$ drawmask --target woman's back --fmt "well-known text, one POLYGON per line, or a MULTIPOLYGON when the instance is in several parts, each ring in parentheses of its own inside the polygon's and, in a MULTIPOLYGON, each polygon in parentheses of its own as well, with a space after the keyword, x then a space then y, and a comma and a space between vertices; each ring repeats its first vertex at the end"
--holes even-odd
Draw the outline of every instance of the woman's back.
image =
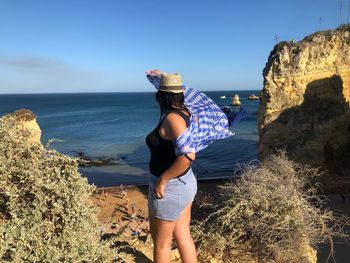
POLYGON ((176 159, 175 150, 173 143, 171 140, 164 139, 160 134, 160 129, 162 125, 168 114, 175 113, 182 117, 186 123, 186 127, 188 127, 190 120, 189 116, 184 113, 180 111, 171 111, 166 114, 159 123, 156 127, 151 133, 146 136, 146 142, 150 150, 151 158, 149 164, 149 169, 152 174, 158 177, 166 170, 167 170, 174 161, 176 159))

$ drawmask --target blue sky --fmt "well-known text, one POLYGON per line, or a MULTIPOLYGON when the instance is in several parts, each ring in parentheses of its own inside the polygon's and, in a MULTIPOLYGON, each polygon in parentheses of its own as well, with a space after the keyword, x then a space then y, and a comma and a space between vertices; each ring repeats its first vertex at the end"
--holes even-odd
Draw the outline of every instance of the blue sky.
MULTIPOLYGON (((253 0, 249 1, 219 0, 190 0, 184 1, 138 0, 84 1, 80 0, 60 1, 47 0, 37 1, 0 0, 0 93, 92 92, 153 91, 145 79, 144 70, 155 68, 170 72, 180 72, 186 84, 201 90, 262 89, 262 72, 269 54, 275 43, 275 34, 282 40, 298 40, 317 30, 335 28, 340 24, 339 0, 333 0, 253 0)), ((347 20, 348 0, 343 0, 343 23, 347 20)))

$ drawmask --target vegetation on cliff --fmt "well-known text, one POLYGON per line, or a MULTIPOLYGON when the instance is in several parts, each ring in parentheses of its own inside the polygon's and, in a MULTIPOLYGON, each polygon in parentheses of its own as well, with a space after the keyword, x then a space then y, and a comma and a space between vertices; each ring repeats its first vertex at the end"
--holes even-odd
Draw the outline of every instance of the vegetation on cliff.
POLYGON ((110 244, 101 242, 97 230, 98 223, 95 209, 90 202, 89 197, 94 189, 78 172, 76 159, 60 154, 53 150, 46 149, 39 144, 31 141, 26 137, 31 136, 16 125, 18 121, 15 116, 5 116, 0 119, 0 262, 111 262, 116 254, 110 249, 110 244))
POLYGON ((319 170, 305 166, 300 166, 288 159, 283 151, 277 155, 273 155, 266 159, 259 167, 251 166, 245 167, 242 176, 236 180, 220 187, 220 200, 212 214, 195 226, 194 230, 199 247, 199 254, 204 262, 209 262, 211 258, 219 259, 223 262, 289 262, 316 262, 316 254, 315 249, 317 244, 325 242, 332 242, 332 236, 343 236, 342 229, 346 221, 336 216, 330 211, 322 210, 325 198, 317 195, 318 185, 312 183, 312 178, 319 176, 319 170))

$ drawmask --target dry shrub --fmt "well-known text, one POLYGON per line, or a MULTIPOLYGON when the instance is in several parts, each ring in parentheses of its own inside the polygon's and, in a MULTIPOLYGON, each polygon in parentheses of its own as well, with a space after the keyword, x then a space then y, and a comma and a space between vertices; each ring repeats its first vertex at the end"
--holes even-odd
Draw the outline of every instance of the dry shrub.
POLYGON ((101 242, 97 230, 98 222, 95 209, 90 201, 89 197, 94 189, 78 172, 76 159, 60 154, 53 150, 49 150, 38 144, 30 143, 23 135, 23 130, 17 128, 15 118, 10 116, 0 117, 0 262, 112 262, 115 255, 108 242, 101 242))
POLYGON ((198 243, 200 259, 204 262, 209 262, 209 258, 214 258, 224 262, 299 262, 311 262, 315 260, 315 249, 317 244, 325 242, 331 242, 333 236, 343 235, 343 228, 346 219, 337 217, 330 211, 322 209, 326 199, 316 193, 319 189, 317 184, 312 183, 313 179, 321 174, 317 169, 299 165, 287 159, 285 153, 282 152, 265 160, 259 167, 249 166, 242 168, 243 172, 239 179, 221 186, 219 192, 221 196, 221 202, 216 207, 216 211, 200 222, 194 228, 195 237, 198 243))

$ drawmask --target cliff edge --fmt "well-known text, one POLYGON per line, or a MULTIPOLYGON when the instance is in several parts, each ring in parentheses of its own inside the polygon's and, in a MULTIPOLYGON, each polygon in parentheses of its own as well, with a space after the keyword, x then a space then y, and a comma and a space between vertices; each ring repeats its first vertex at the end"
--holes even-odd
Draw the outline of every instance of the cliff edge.
POLYGON ((302 163, 325 166, 331 171, 339 175, 350 175, 350 108, 349 104, 350 98, 350 23, 333 30, 317 32, 298 42, 280 42, 274 48, 263 71, 264 85, 261 95, 261 102, 258 115, 258 126, 260 138, 259 145, 259 154, 262 159, 279 149, 285 149, 291 158, 302 163))
POLYGON ((24 134, 28 141, 34 143, 41 144, 41 130, 36 120, 36 116, 35 115, 31 110, 25 109, 20 109, 13 112, 15 113, 8 114, 8 116, 14 117, 15 120, 17 125, 24 131, 24 134))

